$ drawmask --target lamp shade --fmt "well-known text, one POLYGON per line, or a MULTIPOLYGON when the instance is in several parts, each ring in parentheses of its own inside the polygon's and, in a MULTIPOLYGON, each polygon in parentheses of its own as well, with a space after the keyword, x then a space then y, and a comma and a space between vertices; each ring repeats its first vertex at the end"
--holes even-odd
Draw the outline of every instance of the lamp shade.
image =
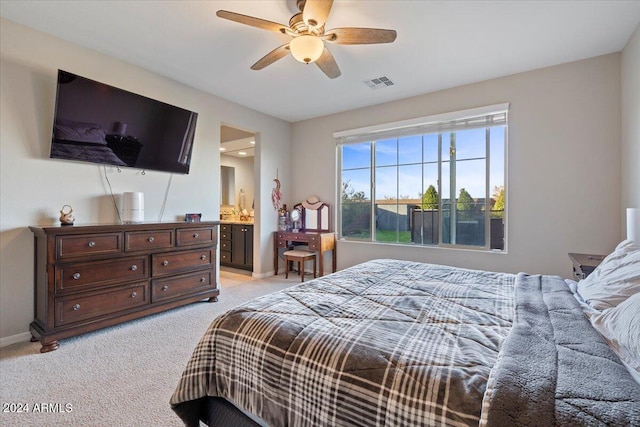
POLYGON ((324 49, 324 43, 319 37, 310 35, 302 35, 291 40, 289 46, 291 53, 296 60, 307 64, 318 60, 322 54, 324 49))
POLYGON ((626 223, 627 229, 627 240, 631 240, 640 245, 640 209, 636 208, 627 208, 627 219, 626 223))

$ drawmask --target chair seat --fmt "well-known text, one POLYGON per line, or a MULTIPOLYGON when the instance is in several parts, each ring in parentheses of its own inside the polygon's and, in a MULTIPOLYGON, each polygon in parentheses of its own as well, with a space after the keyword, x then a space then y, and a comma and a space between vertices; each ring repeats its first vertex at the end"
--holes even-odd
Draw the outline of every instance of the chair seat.
POLYGON ((286 251, 282 254, 285 256, 294 257, 306 257, 310 258, 311 257, 315 257, 316 253, 316 252, 304 250, 296 249, 297 250, 292 250, 286 251))
POLYGON ((304 283, 304 265, 305 261, 312 260, 313 262, 313 277, 316 278, 316 256, 317 252, 305 250, 295 249, 293 250, 284 251, 283 255, 285 258, 286 269, 285 270, 285 278, 288 278, 288 275, 290 267, 290 262, 298 262, 298 270, 304 283))

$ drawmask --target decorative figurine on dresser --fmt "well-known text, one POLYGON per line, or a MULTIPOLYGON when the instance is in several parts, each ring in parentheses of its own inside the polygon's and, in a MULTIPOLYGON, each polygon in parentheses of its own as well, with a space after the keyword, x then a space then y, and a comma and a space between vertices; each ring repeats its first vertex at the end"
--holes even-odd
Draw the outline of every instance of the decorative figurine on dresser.
POLYGON ((64 205, 60 211, 60 218, 59 218, 61 225, 73 225, 73 224, 75 220, 72 207, 69 205, 64 205))
POLYGON ((201 300, 217 301, 219 290, 216 283, 216 256, 219 221, 196 222, 116 224, 61 226, 30 226, 34 235, 35 269, 35 320, 29 325, 33 341, 41 341, 41 352, 53 351, 59 347, 58 340, 113 325, 201 300))

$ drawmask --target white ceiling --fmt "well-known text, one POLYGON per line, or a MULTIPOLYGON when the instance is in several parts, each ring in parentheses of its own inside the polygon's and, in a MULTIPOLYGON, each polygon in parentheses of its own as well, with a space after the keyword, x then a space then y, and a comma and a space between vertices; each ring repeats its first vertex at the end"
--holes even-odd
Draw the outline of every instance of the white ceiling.
POLYGON ((294 0, 192 1, 145 0, 127 1, 60 1, 56 0, 34 1, 1 0, 0 13, 3 17, 120 59, 202 90, 279 118, 293 122, 539 68, 620 51, 640 22, 640 1, 431 1, 335 0, 326 28, 351 26, 395 29, 399 35, 394 43, 378 45, 328 45, 343 74, 338 78, 330 80, 314 65, 305 65, 288 56, 257 72, 248 68, 268 52, 289 40, 286 36, 217 18, 216 10, 223 9, 286 24, 296 10, 294 0), (382 76, 391 78, 395 86, 372 90, 362 82, 382 76))

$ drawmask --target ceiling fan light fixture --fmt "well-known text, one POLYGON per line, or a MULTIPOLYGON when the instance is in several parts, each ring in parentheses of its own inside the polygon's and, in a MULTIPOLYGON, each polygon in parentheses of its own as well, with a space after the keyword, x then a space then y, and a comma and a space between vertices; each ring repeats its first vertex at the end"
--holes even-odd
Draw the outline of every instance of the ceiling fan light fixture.
POLYGON ((324 51, 324 44, 321 38, 311 35, 301 35, 291 40, 289 46, 291 53, 295 59, 301 62, 309 64, 318 60, 324 51))

